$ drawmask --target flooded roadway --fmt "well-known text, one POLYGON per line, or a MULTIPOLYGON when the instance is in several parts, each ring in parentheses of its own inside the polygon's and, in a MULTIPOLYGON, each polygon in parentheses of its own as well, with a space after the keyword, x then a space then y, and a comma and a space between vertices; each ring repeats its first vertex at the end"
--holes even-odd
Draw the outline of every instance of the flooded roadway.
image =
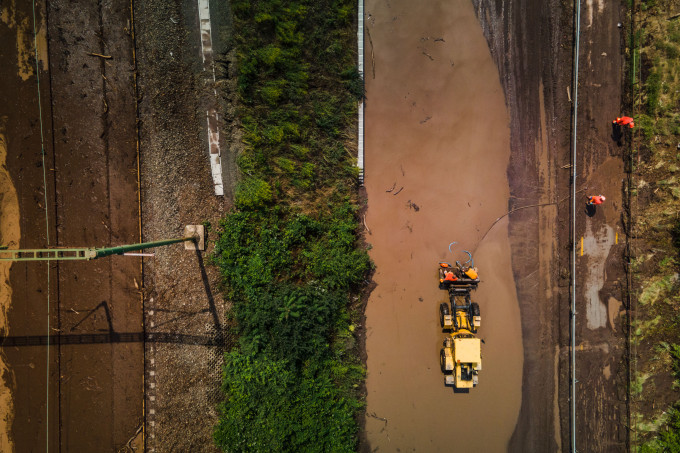
POLYGON ((365 182, 369 203, 366 219, 377 286, 372 293, 366 311, 368 360, 366 433, 372 451, 450 451, 454 446, 468 451, 505 452, 520 409, 523 356, 519 309, 512 275, 507 219, 498 222, 480 244, 482 237, 497 218, 507 212, 509 189, 506 173, 510 152, 509 118, 499 77, 470 1, 415 3, 404 0, 366 2, 366 153, 365 182), (473 251, 482 282, 473 297, 481 306, 482 326, 478 335, 485 340, 479 386, 464 395, 445 387, 437 356, 444 337, 438 323, 438 307, 447 295, 437 287, 437 262, 465 259, 462 249, 473 251))

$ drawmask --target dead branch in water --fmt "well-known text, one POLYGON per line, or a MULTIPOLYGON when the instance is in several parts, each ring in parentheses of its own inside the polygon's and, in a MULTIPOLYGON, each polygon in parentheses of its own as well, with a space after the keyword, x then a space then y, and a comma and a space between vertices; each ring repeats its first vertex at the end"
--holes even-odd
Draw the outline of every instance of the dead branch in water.
POLYGON ((370 235, 371 233, 371 232, 369 228, 366 223, 366 217, 364 214, 363 219, 363 224, 365 228, 368 232, 370 235))
POLYGON ((372 70, 372 76, 374 80, 375 78, 375 64, 374 51, 372 39, 370 33, 370 29, 366 27, 366 32, 368 37, 371 48, 371 52, 372 70))

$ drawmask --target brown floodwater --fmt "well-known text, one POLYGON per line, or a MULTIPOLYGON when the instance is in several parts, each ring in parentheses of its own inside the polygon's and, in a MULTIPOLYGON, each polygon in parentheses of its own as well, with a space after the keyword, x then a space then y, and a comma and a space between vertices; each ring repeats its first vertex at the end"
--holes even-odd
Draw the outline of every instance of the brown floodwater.
POLYGON ((367 403, 366 434, 372 450, 387 451, 449 451, 454 448, 486 452, 505 451, 520 409, 523 353, 519 308, 512 274, 507 219, 501 221, 481 240, 496 219, 507 212, 509 189, 506 172, 510 153, 509 116, 498 74, 471 3, 467 0, 414 2, 404 0, 374 1, 366 2, 366 72, 365 183, 368 196, 367 224, 377 287, 371 294, 366 310, 367 338, 367 403), (438 289, 437 262, 467 259, 462 250, 471 250, 482 281, 472 298, 480 304, 483 365, 478 386, 465 395, 445 386, 439 363, 439 352, 444 336, 439 326, 438 307, 447 295, 438 289))

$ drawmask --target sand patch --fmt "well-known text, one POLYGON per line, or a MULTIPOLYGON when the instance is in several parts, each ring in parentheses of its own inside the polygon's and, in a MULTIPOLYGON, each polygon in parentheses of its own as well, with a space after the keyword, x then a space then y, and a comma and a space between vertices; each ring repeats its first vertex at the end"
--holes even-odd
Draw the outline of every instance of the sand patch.
POLYGON ((607 304, 608 312, 608 317, 610 326, 612 331, 616 332, 616 322, 622 306, 622 302, 611 296, 608 301, 608 306, 607 304))
POLYGON ((20 9, 16 8, 16 1, 12 1, 10 6, 3 8, 0 12, 0 21, 4 23, 8 28, 16 30, 16 52, 18 75, 23 81, 28 80, 31 76, 35 74, 35 50, 36 44, 39 63, 44 70, 46 68, 47 56, 46 26, 44 17, 40 18, 40 23, 36 25, 36 33, 35 37, 32 25, 32 17, 26 16, 20 9))

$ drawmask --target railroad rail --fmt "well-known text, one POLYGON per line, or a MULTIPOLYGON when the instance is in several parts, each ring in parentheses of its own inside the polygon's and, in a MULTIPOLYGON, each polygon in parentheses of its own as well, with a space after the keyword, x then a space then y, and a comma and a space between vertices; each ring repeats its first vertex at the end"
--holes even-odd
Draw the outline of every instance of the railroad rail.
POLYGON ((575 348, 576 302, 576 183, 577 129, 579 56, 580 30, 580 17, 581 1, 577 0, 575 6, 574 41, 573 75, 572 134, 571 197, 571 269, 570 288, 571 292, 570 309, 570 360, 571 364, 570 383, 570 424, 571 452, 576 453, 576 408, 575 404, 576 396, 576 362, 575 358, 576 352, 575 348))

